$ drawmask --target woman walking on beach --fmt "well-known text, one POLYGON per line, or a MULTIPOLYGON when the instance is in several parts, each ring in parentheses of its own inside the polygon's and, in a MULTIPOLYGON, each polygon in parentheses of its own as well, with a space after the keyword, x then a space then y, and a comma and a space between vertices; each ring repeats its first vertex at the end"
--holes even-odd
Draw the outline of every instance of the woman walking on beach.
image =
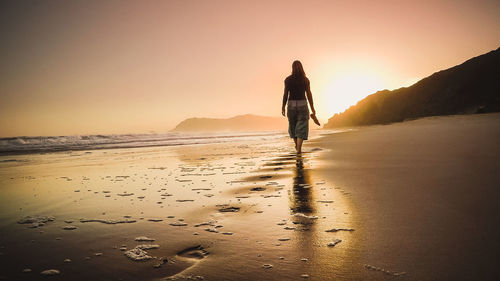
POLYGON ((301 150, 303 141, 308 139, 309 121, 309 112, 307 103, 309 102, 312 113, 311 117, 315 120, 315 111, 309 80, 306 76, 300 61, 297 60, 292 63, 292 74, 285 79, 285 84, 282 108, 282 116, 288 116, 289 128, 288 130, 290 137, 294 139, 296 149, 297 153, 301 153, 301 150), (285 107, 288 101, 287 115, 285 115, 285 107), (307 101, 306 98, 306 93, 307 95, 307 101))

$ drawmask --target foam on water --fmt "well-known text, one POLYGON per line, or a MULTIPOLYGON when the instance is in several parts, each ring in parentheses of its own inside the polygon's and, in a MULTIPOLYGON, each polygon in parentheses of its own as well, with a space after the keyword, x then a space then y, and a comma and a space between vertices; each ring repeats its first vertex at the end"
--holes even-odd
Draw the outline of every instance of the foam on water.
POLYGON ((271 139, 282 137, 287 134, 282 131, 266 131, 264 132, 229 132, 207 133, 180 133, 148 134, 121 134, 99 135, 50 136, 41 136, 29 137, 25 136, 4 138, 0 138, 0 154, 10 154, 14 153, 19 154, 57 151, 80 150, 108 149, 115 148, 126 148, 181 145, 217 143, 232 141, 236 140, 271 139))
POLYGON ((55 220, 56 219, 52 216, 26 216, 26 217, 18 221, 19 224, 28 224, 28 227, 31 228, 35 228, 43 226, 47 223, 55 220))

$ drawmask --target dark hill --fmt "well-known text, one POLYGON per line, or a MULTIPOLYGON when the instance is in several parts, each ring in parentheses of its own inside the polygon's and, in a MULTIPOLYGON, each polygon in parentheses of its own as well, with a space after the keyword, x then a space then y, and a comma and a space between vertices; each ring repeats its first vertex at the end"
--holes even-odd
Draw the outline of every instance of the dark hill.
POLYGON ((183 121, 176 126, 172 131, 203 131, 207 132, 212 131, 257 131, 280 130, 287 130, 287 119, 283 117, 270 117, 247 114, 248 115, 241 115, 226 119, 206 118, 190 118, 183 121))
POLYGON ((330 128, 346 126, 354 126, 389 123, 429 116, 496 112, 500 111, 500 48, 490 52, 471 59, 457 66, 437 72, 423 79, 411 86, 390 91, 386 90, 380 91, 368 96, 341 114, 336 114, 330 118, 323 128, 330 128))

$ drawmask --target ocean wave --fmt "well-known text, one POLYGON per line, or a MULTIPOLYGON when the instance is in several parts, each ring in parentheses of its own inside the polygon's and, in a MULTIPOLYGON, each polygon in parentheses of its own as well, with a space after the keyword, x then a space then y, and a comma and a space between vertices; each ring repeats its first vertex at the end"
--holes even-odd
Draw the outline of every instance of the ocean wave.
POLYGON ((5 138, 0 138, 0 155, 51 152, 74 150, 90 150, 99 149, 126 148, 181 145, 214 143, 219 142, 225 142, 240 139, 277 138, 287 134, 283 131, 269 131, 267 132, 238 132, 216 133, 206 133, 202 134, 188 133, 144 134, 136 134, 84 135, 62 136, 39 136, 31 137, 25 136, 5 138))

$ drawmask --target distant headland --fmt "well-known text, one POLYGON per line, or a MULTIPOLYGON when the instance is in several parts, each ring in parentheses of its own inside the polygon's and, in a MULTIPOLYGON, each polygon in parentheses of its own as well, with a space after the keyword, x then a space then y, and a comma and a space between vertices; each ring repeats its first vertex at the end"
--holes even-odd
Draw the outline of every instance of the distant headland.
POLYGON ((287 119, 283 117, 275 117, 261 116, 249 114, 241 115, 226 119, 210 118, 189 118, 179 123, 172 131, 195 132, 193 131, 202 132, 227 131, 260 131, 283 130, 287 130, 287 119))
POLYGON ((386 90, 380 91, 368 96, 342 113, 336 114, 330 118, 324 128, 329 128, 378 124, 384 124, 429 116, 499 112, 500 108, 500 47, 498 49, 471 59, 457 66, 437 72, 419 81, 411 86, 390 91, 386 90))

